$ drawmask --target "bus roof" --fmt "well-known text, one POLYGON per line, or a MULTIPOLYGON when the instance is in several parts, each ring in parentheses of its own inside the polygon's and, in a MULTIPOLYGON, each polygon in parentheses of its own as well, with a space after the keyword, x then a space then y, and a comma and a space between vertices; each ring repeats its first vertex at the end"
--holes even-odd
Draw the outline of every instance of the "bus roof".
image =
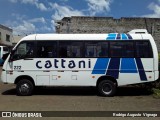
POLYGON ((111 39, 113 40, 117 39, 121 40, 126 39, 143 39, 142 35, 148 35, 150 36, 150 34, 148 34, 146 30, 142 29, 137 29, 139 30, 133 30, 127 33, 120 33, 122 34, 116 33, 100 34, 53 34, 55 33, 51 34, 37 34, 29 35, 21 39, 24 40, 107 40, 111 39))

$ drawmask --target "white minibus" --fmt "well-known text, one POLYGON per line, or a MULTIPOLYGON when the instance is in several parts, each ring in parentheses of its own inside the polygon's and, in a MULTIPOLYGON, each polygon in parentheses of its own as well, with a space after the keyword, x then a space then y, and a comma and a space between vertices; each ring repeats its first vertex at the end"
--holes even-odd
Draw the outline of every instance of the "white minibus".
POLYGON ((33 91, 36 86, 71 86, 96 87, 100 95, 105 96, 114 96, 116 92, 117 87, 126 85, 151 82, 157 80, 159 76, 158 67, 158 55, 157 48, 155 42, 153 38, 146 30, 142 29, 138 30, 133 30, 127 33, 91 34, 36 34, 27 36, 23 38, 17 44, 13 49, 3 65, 2 74, 1 78, 4 83, 12 83, 16 84, 16 90, 18 95, 24 96, 31 95, 33 91))

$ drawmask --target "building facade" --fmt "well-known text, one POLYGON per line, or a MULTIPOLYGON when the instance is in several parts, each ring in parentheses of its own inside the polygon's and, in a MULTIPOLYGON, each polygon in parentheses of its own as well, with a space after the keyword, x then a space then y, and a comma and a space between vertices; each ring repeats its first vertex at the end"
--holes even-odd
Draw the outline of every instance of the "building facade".
POLYGON ((12 34, 13 30, 7 27, 0 24, 0 45, 3 46, 7 46, 11 47, 12 45, 12 41, 13 39, 12 34))
POLYGON ((57 25, 56 26, 56 33, 111 33, 115 32, 120 33, 125 33, 134 29, 147 29, 150 34, 152 34, 155 40, 158 47, 158 51, 160 51, 160 18, 137 18, 133 17, 129 18, 125 18, 115 19, 111 17, 78 17, 74 16, 76 17, 65 17, 61 20, 60 21, 56 21, 57 25))
POLYGON ((14 46, 24 37, 26 36, 20 35, 13 35, 13 40, 12 45, 14 46))

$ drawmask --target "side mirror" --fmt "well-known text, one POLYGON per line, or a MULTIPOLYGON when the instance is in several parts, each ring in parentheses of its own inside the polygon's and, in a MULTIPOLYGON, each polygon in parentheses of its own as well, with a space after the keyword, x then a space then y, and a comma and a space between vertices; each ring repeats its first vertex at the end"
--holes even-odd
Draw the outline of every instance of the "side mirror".
POLYGON ((12 54, 17 50, 11 50, 10 55, 14 55, 12 54))
POLYGON ((9 62, 12 62, 13 60, 13 55, 16 50, 11 50, 10 55, 9 62))

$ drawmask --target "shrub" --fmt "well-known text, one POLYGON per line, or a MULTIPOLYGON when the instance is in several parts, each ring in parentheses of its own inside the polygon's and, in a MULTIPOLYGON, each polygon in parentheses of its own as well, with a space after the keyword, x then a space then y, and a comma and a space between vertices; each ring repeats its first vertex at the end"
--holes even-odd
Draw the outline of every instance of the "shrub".
POLYGON ((154 88, 152 89, 153 93, 153 97, 156 98, 160 98, 160 89, 154 88))

